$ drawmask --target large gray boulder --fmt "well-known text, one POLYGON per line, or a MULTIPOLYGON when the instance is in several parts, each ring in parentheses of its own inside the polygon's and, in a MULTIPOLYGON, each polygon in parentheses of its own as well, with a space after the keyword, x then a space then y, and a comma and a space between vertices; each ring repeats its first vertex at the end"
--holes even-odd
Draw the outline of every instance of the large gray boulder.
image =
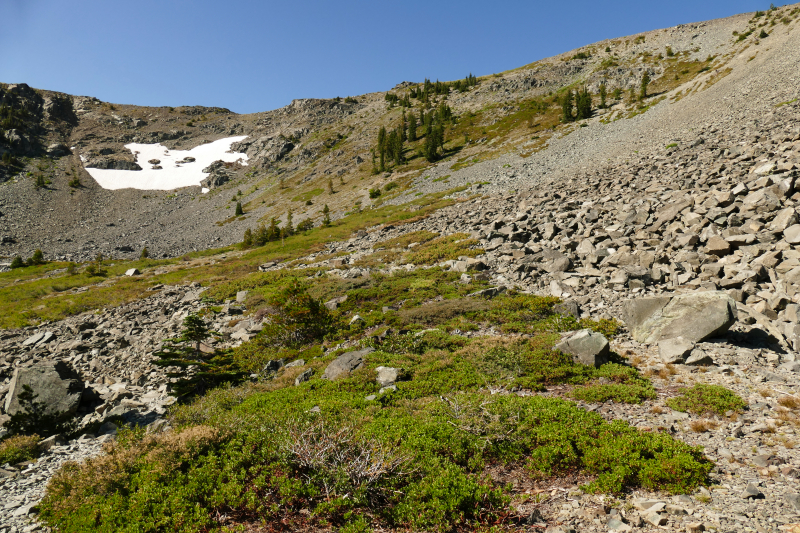
POLYGON ((719 291, 709 291, 678 295, 628 300, 623 304, 622 317, 631 334, 636 341, 649 344, 656 343, 663 340, 681 337, 686 341, 695 343, 723 334, 736 322, 737 316, 736 303, 727 293, 719 291))
POLYGON ((361 350, 345 353, 330 363, 323 374, 322 378, 333 381, 341 377, 346 377, 353 371, 362 367, 366 355, 374 351, 374 348, 366 348, 361 350))
POLYGON ((44 403, 46 407, 46 414, 54 415, 61 413, 73 414, 77 411, 83 391, 83 383, 79 375, 66 363, 60 361, 42 363, 29 367, 16 369, 10 384, 9 391, 4 404, 4 410, 6 414, 12 415, 16 414, 22 410, 19 401, 19 396, 25 385, 30 386, 34 393, 38 395, 35 401, 44 403))
POLYGON ((607 339, 601 334, 588 329, 584 329, 579 331, 555 346, 555 349, 572 356, 574 362, 590 366, 599 367, 609 361, 609 344, 607 339))

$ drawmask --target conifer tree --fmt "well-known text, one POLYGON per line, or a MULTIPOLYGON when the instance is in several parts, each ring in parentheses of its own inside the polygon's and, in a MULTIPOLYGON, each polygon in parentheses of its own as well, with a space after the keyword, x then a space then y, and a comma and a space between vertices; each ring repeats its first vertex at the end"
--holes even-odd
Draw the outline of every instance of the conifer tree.
POLYGON ((244 213, 242 206, 240 201, 237 201, 235 209, 235 216, 242 216, 244 213))
MULTIPOLYGON (((334 194, 333 182, 331 178, 329 178, 327 183, 328 189, 329 194, 334 194)), ((381 154, 381 165, 383 168, 383 154, 381 154)))
POLYGON ((564 95, 563 95, 561 104, 562 108, 562 121, 566 123, 574 120, 573 113, 573 94, 571 89, 568 89, 564 95))
POLYGON ((323 215, 323 219, 322 223, 323 227, 331 227, 330 210, 327 204, 325 204, 322 211, 323 215))
POLYGON ((171 378, 178 378, 174 386, 174 395, 181 397, 188 397, 196 394, 200 394, 211 388, 226 382, 236 383, 246 374, 238 370, 228 353, 216 350, 208 354, 201 349, 201 343, 214 334, 205 323, 202 318, 195 314, 190 314, 183 321, 183 329, 180 336, 165 340, 162 348, 154 353, 158 358, 154 364, 166 367, 180 367, 180 371, 167 374, 171 378), (188 374, 186 369, 191 366, 197 369, 194 373, 188 374))
POLYGON ((258 246, 262 246, 268 242, 268 231, 264 224, 260 224, 257 228, 253 235, 253 245, 258 246))
POLYGON ((149 258, 149 251, 147 247, 145 246, 142 250, 140 255, 140 259, 143 260, 149 258))
POLYGON ((284 233, 286 236, 290 236, 294 233, 293 220, 293 214, 290 208, 287 213, 287 218, 286 223, 284 229, 284 233))
POLYGON ((648 86, 651 80, 648 72, 646 70, 641 81, 639 100, 643 100, 647 97, 648 93, 648 86))
POLYGON ((400 133, 401 143, 406 141, 407 139, 407 132, 406 134, 407 122, 406 117, 405 110, 403 110, 401 120, 400 133))
POLYGON ((274 216, 271 219, 269 228, 267 228, 266 233, 266 242, 278 241, 281 237, 281 231, 274 216))
POLYGON ((253 244, 253 239, 252 230, 249 228, 247 228, 244 233, 243 242, 242 240, 242 245, 244 248, 248 248, 252 246, 253 244))
POLYGON ((579 120, 590 118, 592 114, 592 102, 591 95, 585 87, 581 90, 578 90, 576 96, 576 118, 579 120))
POLYGON ((605 109, 607 104, 606 105, 607 92, 606 85, 605 83, 601 83, 599 87, 600 100, 600 106, 598 106, 602 109, 605 109))
POLYGON ((416 118, 413 113, 410 113, 408 125, 408 139, 412 142, 416 141, 417 137, 417 122, 416 118))

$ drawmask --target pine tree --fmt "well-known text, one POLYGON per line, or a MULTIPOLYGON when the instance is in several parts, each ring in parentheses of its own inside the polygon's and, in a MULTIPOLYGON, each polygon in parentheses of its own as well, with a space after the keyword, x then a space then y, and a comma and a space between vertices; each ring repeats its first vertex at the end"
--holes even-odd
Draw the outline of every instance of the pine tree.
POLYGON ((647 97, 648 93, 648 86, 651 80, 648 72, 646 70, 641 81, 639 100, 643 100, 647 97))
POLYGON ((587 119, 591 117, 592 113, 592 99, 590 94, 585 87, 581 90, 578 90, 576 96, 576 116, 577 120, 587 119))
POLYGON ((406 141, 407 139, 407 132, 406 134, 407 122, 406 117, 405 110, 403 110, 401 120, 400 133, 401 143, 406 141))
POLYGON ((177 378, 173 392, 176 396, 185 398, 196 394, 200 394, 211 388, 226 382, 234 383, 241 380, 247 374, 238 370, 229 353, 216 350, 207 353, 201 350, 201 343, 216 333, 210 330, 201 317, 195 314, 190 314, 183 321, 183 329, 179 337, 166 339, 161 349, 153 353, 159 358, 155 361, 156 365, 167 367, 178 367, 180 371, 168 373, 169 378, 177 378), (188 367, 193 367, 197 370, 191 374, 187 372, 188 367))
POLYGON ((417 140, 417 122, 416 118, 413 113, 410 113, 408 125, 408 141, 413 142, 417 140))
POLYGON ((25 266, 26 266, 24 261, 23 260, 20 256, 15 256, 12 260, 10 267, 12 269, 21 268, 25 266))
POLYGON ((293 214, 290 208, 287 213, 287 218, 286 223, 284 229, 284 233, 286 236, 290 236, 294 233, 293 220, 293 214))
POLYGON ((242 216, 244 213, 241 202, 239 201, 237 201, 235 209, 235 216, 242 216))
POLYGON ((247 228, 244 233, 243 242, 242 240, 242 245, 244 248, 248 248, 252 246, 253 244, 253 239, 252 230, 249 228, 247 228))
MULTIPOLYGON (((329 194, 334 194, 333 182, 331 178, 329 178, 328 181, 327 185, 329 194)), ((381 161, 381 166, 383 166, 383 156, 382 154, 381 161)))
POLYGON ((325 204, 322 211, 323 215, 323 219, 322 223, 323 227, 331 227, 330 210, 327 204, 325 204))
POLYGON ((149 251, 147 247, 145 246, 142 250, 140 255, 140 259, 143 260, 149 258, 149 251))
POLYGON ((573 113, 573 94, 571 88, 563 95, 561 104, 562 108, 562 121, 566 123, 574 120, 573 113))
POLYGON ((267 228, 264 224, 260 224, 257 228, 253 235, 253 244, 256 246, 262 246, 269 241, 268 232, 267 228))
POLYGON ((271 219, 269 228, 267 228, 266 233, 266 241, 269 242, 276 241, 280 239, 281 231, 274 216, 271 219))
POLYGON ((602 109, 605 109, 607 104, 606 105, 607 92, 606 85, 605 83, 601 83, 599 87, 600 100, 600 106, 598 106, 602 109))

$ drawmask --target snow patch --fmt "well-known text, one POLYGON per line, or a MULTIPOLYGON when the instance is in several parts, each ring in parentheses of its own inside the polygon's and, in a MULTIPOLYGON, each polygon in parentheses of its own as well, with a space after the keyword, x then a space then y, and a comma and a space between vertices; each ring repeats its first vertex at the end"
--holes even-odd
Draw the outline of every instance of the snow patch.
MULTIPOLYGON (((201 186, 200 182, 209 175, 201 170, 215 161, 236 162, 246 165, 248 158, 247 154, 231 152, 231 145, 246 138, 248 136, 236 136, 222 139, 196 147, 190 150, 170 150, 160 144, 145 144, 133 143, 125 145, 136 157, 136 161, 142 169, 138 171, 108 169, 86 168, 87 172, 105 189, 115 190, 127 188, 142 190, 169 190, 191 186, 201 186), (149 160, 159 160, 158 164, 150 164, 149 160), (162 169, 154 169, 157 165, 162 169)), ((209 192, 207 188, 202 188, 203 193, 209 192)), ((80 158, 85 162, 85 157, 80 158)))

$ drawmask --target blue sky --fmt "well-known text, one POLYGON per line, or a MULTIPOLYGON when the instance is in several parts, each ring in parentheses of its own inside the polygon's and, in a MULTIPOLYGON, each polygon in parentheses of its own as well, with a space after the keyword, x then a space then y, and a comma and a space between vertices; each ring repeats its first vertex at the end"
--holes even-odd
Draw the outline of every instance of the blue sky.
POLYGON ((302 0, 289 1, 133 0, 0 0, 0 82, 25 82, 34 87, 96 97, 109 102, 156 106, 201 105, 226 107, 241 114, 286 106, 293 98, 347 96, 388 89, 403 80, 420 81, 424 78, 447 80, 462 78, 471 72, 480 76, 510 69, 596 41, 684 23, 701 21, 769 7, 769 3, 757 0, 585 1, 428 1, 408 0, 391 2, 302 0))

